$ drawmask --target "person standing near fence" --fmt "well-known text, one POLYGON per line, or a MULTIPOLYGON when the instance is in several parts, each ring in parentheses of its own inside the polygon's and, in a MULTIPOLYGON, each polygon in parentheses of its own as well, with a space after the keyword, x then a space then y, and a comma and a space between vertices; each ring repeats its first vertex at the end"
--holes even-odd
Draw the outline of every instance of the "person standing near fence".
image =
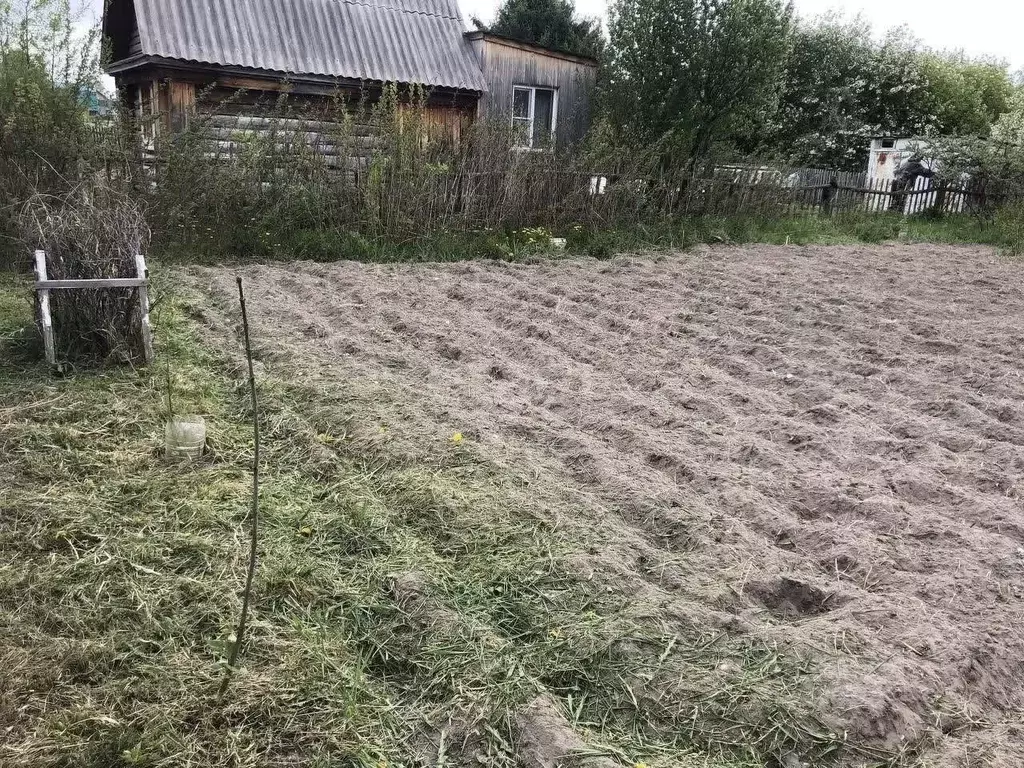
POLYGON ((926 166, 924 159, 921 155, 915 154, 897 168, 892 185, 892 195, 890 199, 889 210, 896 212, 904 212, 908 193, 912 191, 916 185, 917 179, 921 177, 930 178, 934 177, 934 171, 926 166))

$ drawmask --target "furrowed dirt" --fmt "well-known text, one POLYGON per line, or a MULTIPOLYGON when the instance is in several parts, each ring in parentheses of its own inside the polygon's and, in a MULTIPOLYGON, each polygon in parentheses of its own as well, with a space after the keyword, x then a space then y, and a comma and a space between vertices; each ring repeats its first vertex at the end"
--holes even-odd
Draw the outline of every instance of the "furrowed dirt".
MULTIPOLYGON (((574 547, 566 563, 584 582, 680 639, 701 627, 765 644, 814 665, 813 712, 849 747, 840 762, 857 765, 890 758, 932 766, 1024 765, 1024 409, 1024 293, 1020 267, 983 248, 899 244, 874 247, 751 247, 595 260, 405 266, 291 264, 242 268, 258 346, 266 370, 318 388, 329 398, 380 390, 391 399, 366 405, 365 424, 389 430, 390 450, 409 458, 430 454, 440 436, 459 432, 484 458, 535 484, 539 495, 561 500, 545 508, 550 522, 574 547)), ((637 707, 655 726, 678 727, 666 711, 691 694, 652 674, 628 682, 637 707)), ((192 280, 230 307, 235 270, 193 270, 192 280)), ((521 715, 528 722, 550 722, 555 709, 546 694, 521 715)), ((799 765, 802 755, 779 755, 780 765, 799 765)), ((578 753, 571 730, 556 738, 578 753)), ((683 641, 667 644, 665 657, 684 651, 683 641)), ((700 731, 698 706, 689 717, 700 731)))

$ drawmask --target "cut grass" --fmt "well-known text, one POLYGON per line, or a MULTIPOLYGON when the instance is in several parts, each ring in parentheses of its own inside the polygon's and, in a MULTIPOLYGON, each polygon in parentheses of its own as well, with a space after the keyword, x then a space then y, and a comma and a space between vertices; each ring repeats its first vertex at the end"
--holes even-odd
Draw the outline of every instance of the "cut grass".
POLYGON ((858 754, 812 716, 814 665, 743 635, 666 623, 608 583, 587 581, 570 566, 572 551, 595 544, 569 537, 550 521, 549 508, 575 503, 486 460, 469 442, 455 445, 444 435, 417 436, 429 449, 414 457, 392 448, 380 413, 400 422, 401 404, 353 381, 343 399, 329 397, 312 382, 295 382, 265 363, 258 371, 265 442, 261 543, 250 631, 240 666, 222 703, 216 695, 241 598, 252 443, 244 378, 237 351, 215 351, 203 342, 192 319, 206 311, 198 299, 160 292, 155 316, 162 358, 171 361, 177 410, 207 417, 210 454, 197 464, 168 464, 160 455, 164 407, 162 371, 111 369, 52 378, 36 360, 24 286, 5 277, 0 287, 0 481, 0 710, 0 764, 83 766, 333 765, 380 766, 518 765, 518 713, 544 690, 551 693, 593 754, 650 766, 760 766, 786 763, 793 756, 824 766, 858 754))

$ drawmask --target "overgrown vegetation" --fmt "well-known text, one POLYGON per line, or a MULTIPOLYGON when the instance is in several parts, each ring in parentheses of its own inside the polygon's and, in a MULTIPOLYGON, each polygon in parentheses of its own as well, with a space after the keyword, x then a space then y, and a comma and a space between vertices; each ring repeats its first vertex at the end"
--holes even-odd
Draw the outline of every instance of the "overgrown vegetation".
POLYGON ((70 0, 37 0, 17 4, 0 0, 0 266, 4 266, 5 255, 21 246, 15 217, 25 200, 36 192, 66 192, 80 174, 82 158, 93 154, 94 133, 88 122, 83 96, 95 88, 98 75, 97 36, 95 32, 80 34, 76 31, 77 16, 71 10, 70 0))

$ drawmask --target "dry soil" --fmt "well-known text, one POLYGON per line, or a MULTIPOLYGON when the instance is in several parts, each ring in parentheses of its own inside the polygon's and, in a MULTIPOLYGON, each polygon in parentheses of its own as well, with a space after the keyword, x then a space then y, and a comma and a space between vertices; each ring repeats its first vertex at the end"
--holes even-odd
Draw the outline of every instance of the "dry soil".
MULTIPOLYGON (((462 434, 499 462, 513 462, 602 504, 602 517, 580 520, 571 505, 550 512, 562 525, 601 529, 606 546, 579 552, 578 565, 661 607, 664 621, 699 621, 761 636, 820 658, 825 685, 817 706, 823 718, 855 741, 892 750, 931 734, 924 760, 936 765, 1024 766, 1024 512, 1020 503, 1024 485, 1024 295, 1020 266, 985 248, 895 244, 872 247, 725 247, 680 253, 516 264, 475 262, 443 265, 294 264, 243 268, 258 344, 269 359, 286 360, 300 376, 326 383, 377 380, 404 394, 404 418, 462 434)), ((195 271, 225 302, 232 298, 234 270, 195 271)))

